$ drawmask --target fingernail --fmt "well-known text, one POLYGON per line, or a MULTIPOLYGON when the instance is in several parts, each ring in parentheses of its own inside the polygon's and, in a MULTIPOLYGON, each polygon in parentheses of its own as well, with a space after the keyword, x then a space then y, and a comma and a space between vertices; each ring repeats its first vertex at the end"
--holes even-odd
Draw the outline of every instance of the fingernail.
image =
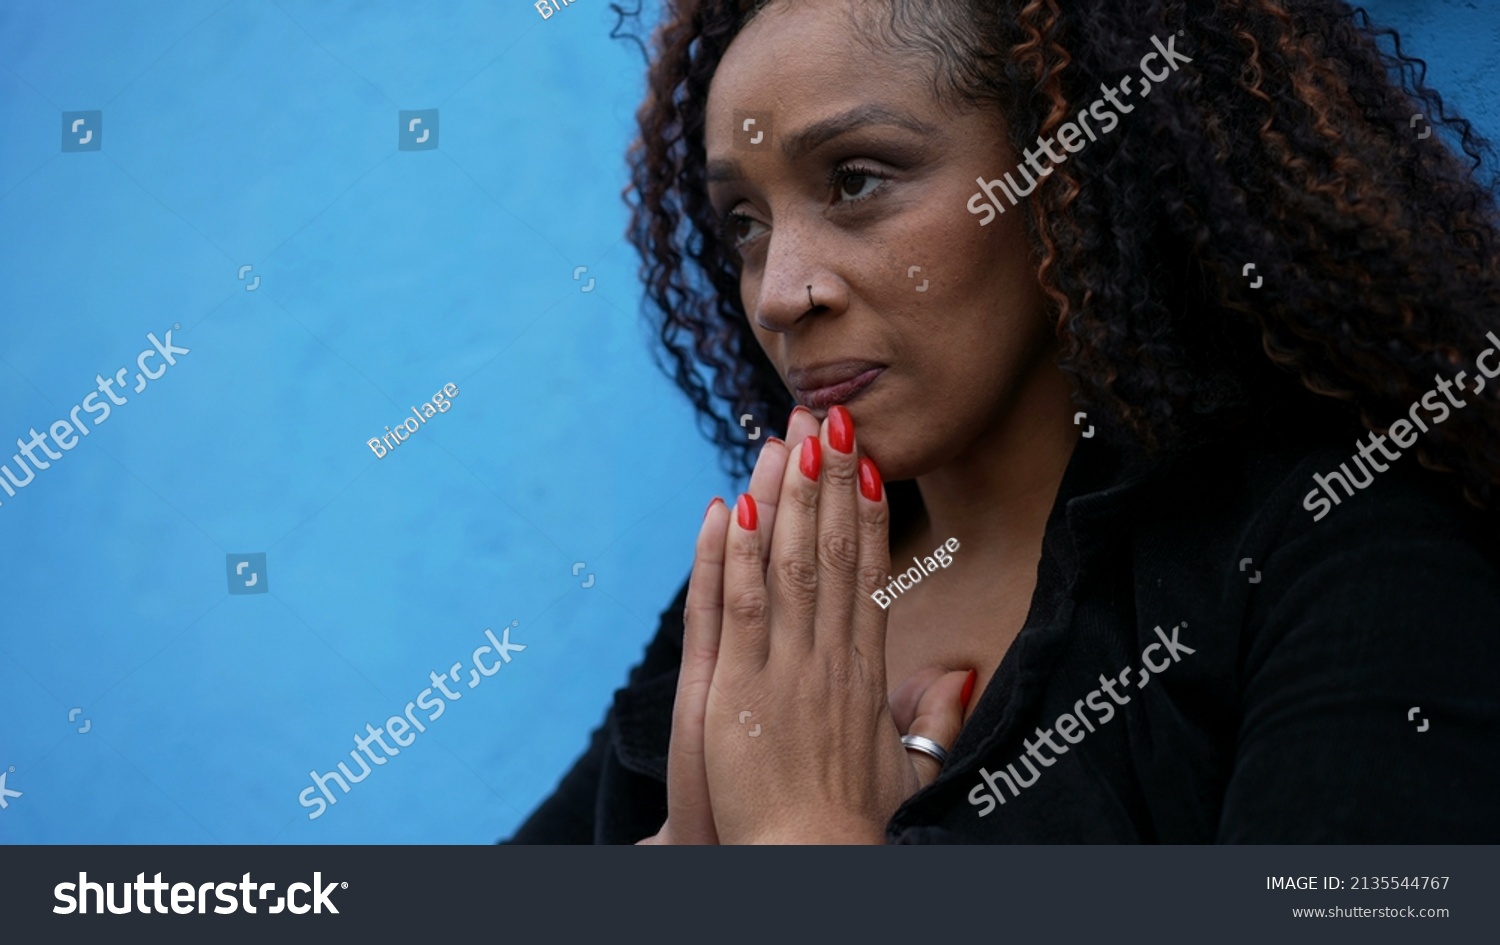
POLYGON ((792 419, 795 419, 799 412, 801 413, 805 413, 811 416, 811 411, 803 405, 797 405, 792 411, 789 417, 788 426, 790 427, 792 419))
POLYGON ((859 483, 861 492, 866 498, 873 502, 879 502, 882 495, 882 480, 873 462, 867 457, 861 457, 858 464, 859 483))
POLYGON ((755 501, 750 494, 746 493, 740 496, 737 505, 737 520, 742 529, 748 531, 755 531, 757 526, 757 511, 755 501))
POLYGON ((964 709, 967 709, 977 678, 977 670, 971 670, 968 675, 961 694, 961 702, 964 709))
POLYGON ((704 519, 706 520, 707 515, 711 512, 715 504, 722 501, 720 497, 715 496, 708 505, 704 513, 704 519))
POLYGON ((773 442, 778 444, 785 445, 784 441, 781 438, 773 436, 768 436, 766 439, 766 443, 768 444, 773 442))
POLYGON ((817 482, 821 467, 821 445, 818 437, 813 435, 807 437, 803 443, 799 461, 799 469, 809 480, 817 482))
POLYGON ((852 418, 846 408, 841 405, 835 405, 829 412, 829 432, 830 444, 838 451, 845 454, 852 453, 854 438, 854 430, 852 418))

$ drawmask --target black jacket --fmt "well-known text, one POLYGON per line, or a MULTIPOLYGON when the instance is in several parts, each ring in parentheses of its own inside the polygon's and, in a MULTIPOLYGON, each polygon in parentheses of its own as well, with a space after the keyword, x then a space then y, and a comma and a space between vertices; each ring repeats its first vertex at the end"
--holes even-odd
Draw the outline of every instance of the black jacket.
MULTIPOLYGON (((1481 515, 1437 493, 1413 457, 1405 457, 1317 522, 1304 504, 1314 477, 1350 461, 1350 448, 1274 451, 1221 443, 1139 471, 1126 470, 1117 454, 1097 441, 1079 440, 1049 519, 1030 614, 962 732, 939 779, 904 803, 887 825, 887 839, 899 843, 1006 842, 1500 842, 1500 555, 1481 515)), ((666 760, 683 631, 684 586, 583 757, 510 840, 521 843, 630 843, 656 832, 666 816, 666 760)))

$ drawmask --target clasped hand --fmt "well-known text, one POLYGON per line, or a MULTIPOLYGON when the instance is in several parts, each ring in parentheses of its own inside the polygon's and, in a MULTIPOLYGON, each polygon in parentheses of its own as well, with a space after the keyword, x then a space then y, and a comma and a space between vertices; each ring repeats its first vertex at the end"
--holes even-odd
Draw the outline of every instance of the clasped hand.
POLYGON ((919 672, 888 696, 885 654, 887 616, 870 594, 887 583, 889 510, 881 477, 872 461, 859 453, 849 412, 836 405, 822 425, 804 407, 793 411, 786 444, 772 439, 762 450, 748 488, 731 510, 718 498, 709 506, 698 540, 686 604, 683 658, 674 709, 668 765, 668 818, 659 833, 641 843, 883 843, 885 825, 902 802, 938 776, 937 761, 902 746, 901 734, 921 734, 951 748, 961 724, 974 673, 935 666, 919 672))

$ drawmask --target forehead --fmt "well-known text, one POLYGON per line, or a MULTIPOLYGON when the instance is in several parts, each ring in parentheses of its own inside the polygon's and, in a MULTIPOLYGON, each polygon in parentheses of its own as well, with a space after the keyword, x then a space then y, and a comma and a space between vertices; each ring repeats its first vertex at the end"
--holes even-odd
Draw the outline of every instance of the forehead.
POLYGON ((929 70, 914 57, 873 45, 862 31, 858 18, 886 5, 868 0, 795 0, 771 5, 755 17, 733 41, 716 70, 709 89, 705 134, 708 151, 730 150, 731 137, 743 131, 743 119, 756 118, 750 130, 789 131, 874 100, 921 114, 941 109, 934 96, 929 70))

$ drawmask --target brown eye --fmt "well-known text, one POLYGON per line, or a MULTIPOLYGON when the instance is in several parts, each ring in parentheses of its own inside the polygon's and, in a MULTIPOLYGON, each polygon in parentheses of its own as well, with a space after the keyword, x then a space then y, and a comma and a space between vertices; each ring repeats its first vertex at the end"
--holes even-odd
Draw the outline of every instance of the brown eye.
POLYGON ((885 176, 860 165, 842 165, 834 169, 829 181, 837 203, 854 203, 872 196, 886 180, 885 176))
POLYGON ((732 210, 726 217, 722 226, 722 235, 734 248, 738 249, 760 235, 758 228, 762 228, 763 224, 746 214, 732 210))

